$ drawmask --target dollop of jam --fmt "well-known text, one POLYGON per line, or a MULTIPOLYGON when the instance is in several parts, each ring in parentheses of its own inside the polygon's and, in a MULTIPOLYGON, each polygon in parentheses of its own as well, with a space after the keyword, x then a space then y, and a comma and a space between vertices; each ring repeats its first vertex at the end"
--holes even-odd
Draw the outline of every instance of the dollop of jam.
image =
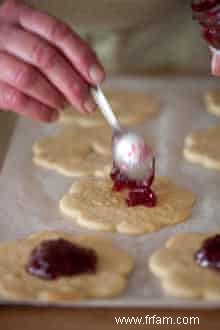
POLYGON ((72 242, 60 238, 58 239, 43 241, 36 247, 32 251, 29 257, 28 262, 26 266, 26 271, 30 274, 34 276, 39 277, 43 279, 52 280, 62 276, 70 276, 77 275, 85 273, 95 273, 97 266, 97 258, 96 254, 94 250, 82 247, 72 243, 72 242))
POLYGON ((216 236, 209 238, 203 242, 203 244, 201 248, 196 252, 195 257, 196 263, 202 267, 205 267, 214 269, 220 271, 220 235, 216 235, 216 236))
POLYGON ((191 5, 194 15, 193 14, 194 19, 198 20, 199 24, 201 25, 202 29, 203 36, 207 42, 215 48, 220 50, 220 0, 194 0, 191 5))
POLYGON ((128 189, 129 190, 127 199, 126 200, 128 206, 130 207, 134 207, 140 205, 142 205, 148 207, 155 207, 157 203, 157 198, 155 193, 152 189, 151 187, 153 183, 155 176, 155 158, 153 159, 152 168, 152 173, 150 177, 146 180, 144 181, 140 181, 130 180, 128 177, 121 173, 119 169, 114 165, 110 176, 114 183, 113 186, 113 191, 118 192, 124 189, 128 189))

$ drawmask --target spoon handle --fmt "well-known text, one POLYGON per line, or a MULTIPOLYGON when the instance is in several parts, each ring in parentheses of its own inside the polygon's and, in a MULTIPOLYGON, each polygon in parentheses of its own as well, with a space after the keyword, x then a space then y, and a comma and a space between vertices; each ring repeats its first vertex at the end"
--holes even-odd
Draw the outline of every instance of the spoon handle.
POLYGON ((120 130, 121 128, 121 127, 118 120, 115 115, 110 105, 100 87, 91 87, 91 93, 96 103, 99 107, 103 115, 111 127, 115 130, 120 130))

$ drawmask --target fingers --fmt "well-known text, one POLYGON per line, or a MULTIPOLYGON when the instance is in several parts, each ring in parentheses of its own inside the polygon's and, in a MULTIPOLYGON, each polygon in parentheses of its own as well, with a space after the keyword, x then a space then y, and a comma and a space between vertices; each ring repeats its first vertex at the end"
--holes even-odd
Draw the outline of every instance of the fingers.
POLYGON ((24 28, 37 34, 48 41, 55 46, 59 48, 62 53, 67 57, 72 64, 89 83, 94 84, 98 84, 104 80, 105 75, 104 70, 92 49, 76 34, 65 24, 61 22, 55 18, 45 13, 38 11, 24 5, 20 11, 20 18, 19 22, 24 28))
POLYGON ((4 52, 0 51, 0 80, 14 87, 24 93, 34 98, 44 104, 55 109, 63 108, 65 100, 64 98, 35 68, 4 52))
POLYGON ((77 107, 82 111, 86 111, 90 112, 95 110, 96 106, 89 92, 89 87, 80 75, 76 71, 64 56, 54 47, 40 37, 29 32, 25 31, 18 27, 5 25, 0 27, 0 49, 12 54, 26 62, 34 66, 41 71, 44 76, 61 92, 72 105, 77 107))
POLYGON ((12 110, 18 113, 32 118, 36 120, 48 122, 52 122, 58 118, 58 112, 42 104, 42 103, 38 102, 7 84, 0 81, 0 108, 4 110, 12 110))
POLYGON ((96 84, 104 79, 104 71, 94 53, 86 43, 80 38, 67 26, 56 19, 44 13, 31 9, 20 2, 11 0, 6 2, 0 9, 0 15, 1 19, 15 25, 1 29, 8 29, 7 33, 0 31, 1 49, 6 51, 37 67, 46 77, 67 99, 70 103, 78 108, 82 111, 91 112, 95 110, 96 106, 89 92, 89 88, 84 79, 89 83, 96 84), (24 29, 34 32, 30 33, 22 29, 19 29, 18 24, 20 23, 24 29))
POLYGON ((19 21, 21 5, 21 1, 17 0, 7 0, 9 1, 5 1, 0 7, 0 16, 1 22, 3 22, 13 24, 17 24, 19 21))

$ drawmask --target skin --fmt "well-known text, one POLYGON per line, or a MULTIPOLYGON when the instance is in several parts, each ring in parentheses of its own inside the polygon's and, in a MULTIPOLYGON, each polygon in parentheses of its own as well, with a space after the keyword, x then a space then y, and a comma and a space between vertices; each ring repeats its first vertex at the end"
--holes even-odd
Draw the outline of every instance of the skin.
POLYGON ((212 59, 211 66, 212 74, 215 76, 220 76, 220 55, 218 54, 212 54, 212 59))
POLYGON ((105 72, 96 55, 86 42, 82 39, 64 23, 45 13, 32 8, 28 6, 22 1, 9 0, 3 3, 0 7, 0 108, 6 111, 13 111, 40 121, 51 122, 57 119, 60 110, 67 104, 71 104, 80 111, 89 113, 95 111, 96 106, 89 92, 89 85, 95 85, 103 81, 105 76, 105 72))
MULTIPOLYGON (((7 0, 0 7, 0 109, 7 111, 12 111, 46 122, 51 122, 57 119, 60 110, 67 104, 71 104, 80 111, 88 113, 92 112, 97 108, 89 92, 89 85, 95 85, 103 81, 105 77, 105 72, 96 55, 86 42, 84 41, 64 23, 45 13, 34 9, 26 5, 23 1, 15 0, 7 0)), ((212 54, 211 66, 213 75, 220 76, 220 55, 212 54)))

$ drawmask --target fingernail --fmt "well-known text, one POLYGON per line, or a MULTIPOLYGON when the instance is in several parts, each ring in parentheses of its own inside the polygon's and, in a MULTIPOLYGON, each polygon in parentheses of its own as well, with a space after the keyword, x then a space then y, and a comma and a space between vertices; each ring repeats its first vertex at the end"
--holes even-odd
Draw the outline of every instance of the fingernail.
POLYGON ((57 120, 59 116, 59 112, 57 111, 53 111, 51 115, 51 121, 56 121, 57 120))
POLYGON ((97 65, 93 65, 90 69, 89 73, 90 77, 95 84, 99 84, 100 83, 104 80, 105 76, 105 75, 102 69, 97 65))
POLYGON ((93 112, 95 111, 97 106, 96 105, 92 97, 93 96, 89 96, 84 103, 84 109, 88 112, 93 112))

